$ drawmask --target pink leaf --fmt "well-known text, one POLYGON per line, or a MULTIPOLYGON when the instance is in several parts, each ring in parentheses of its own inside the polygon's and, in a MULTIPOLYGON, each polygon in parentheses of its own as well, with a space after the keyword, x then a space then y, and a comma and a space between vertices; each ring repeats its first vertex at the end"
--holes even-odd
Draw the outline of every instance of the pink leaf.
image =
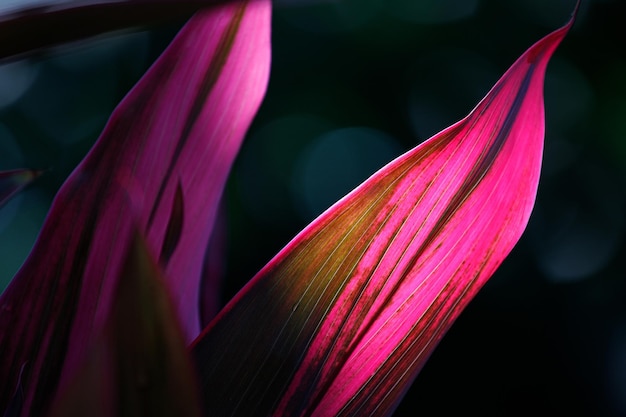
POLYGON ((115 292, 115 300, 104 326, 86 353, 86 357, 73 361, 75 368, 61 384, 59 392, 53 404, 51 416, 188 416, 200 416, 199 400, 196 381, 180 329, 158 267, 147 249, 146 244, 135 229, 131 233, 122 244, 126 247, 126 255, 115 292))
POLYGON ((200 332, 199 291, 204 256, 226 177, 243 138, 265 92, 269 71, 270 49, 269 37, 271 4, 268 0, 257 0, 218 7, 197 15, 189 21, 165 52, 116 109, 95 146, 59 191, 33 250, 23 266, 0 299, 0 413, 4 412, 14 398, 22 368, 21 386, 25 393, 23 415, 40 415, 48 406, 58 380, 65 377, 67 361, 81 357, 110 309, 117 277, 124 256, 123 247, 118 240, 136 219, 153 254, 161 254, 161 263, 177 314, 182 321, 185 341, 190 341, 200 332))
POLYGON ((201 374, 207 415, 350 416, 389 415, 450 325, 514 247, 527 224, 535 199, 540 170, 544 131, 543 84, 548 60, 573 23, 550 34, 526 51, 468 116, 389 164, 319 217, 280 252, 226 307, 194 343, 194 352, 201 374))

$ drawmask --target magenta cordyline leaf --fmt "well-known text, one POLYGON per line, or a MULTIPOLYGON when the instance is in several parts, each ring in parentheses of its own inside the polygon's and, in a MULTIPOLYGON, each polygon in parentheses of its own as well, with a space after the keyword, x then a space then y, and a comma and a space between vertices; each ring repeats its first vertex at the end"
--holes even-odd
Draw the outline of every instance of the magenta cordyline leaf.
POLYGON ((572 22, 538 42, 519 58, 469 116, 389 164, 323 214, 282 250, 225 308, 194 343, 193 351, 201 373, 206 415, 349 416, 390 415, 449 326, 512 249, 525 228, 535 200, 541 162, 544 131, 543 81, 548 60, 570 27, 572 22))
POLYGON ((84 351, 108 314, 124 254, 118 238, 136 221, 147 241, 150 251, 159 258, 187 343, 200 332, 199 289, 205 251, 226 177, 244 136, 265 92, 269 72, 271 3, 267 0, 256 0, 217 7, 197 15, 186 25, 161 57, 116 109, 95 146, 59 191, 33 250, 23 266, 0 299, 0 414, 20 404, 23 415, 40 415, 48 406, 58 381, 63 380, 75 361, 84 356, 84 351))
POLYGON ((52 406, 51 417, 86 416, 96 417, 121 416, 163 416, 194 417, 200 415, 200 404, 195 376, 184 341, 158 266, 150 254, 143 239, 137 230, 130 230, 130 235, 120 237, 120 244, 125 246, 125 258, 109 315, 102 330, 95 339, 82 361, 76 361, 77 367, 60 387, 52 406))
POLYGON ((42 171, 26 169, 18 169, 20 170, 0 171, 0 208, 12 197, 41 174, 42 171))

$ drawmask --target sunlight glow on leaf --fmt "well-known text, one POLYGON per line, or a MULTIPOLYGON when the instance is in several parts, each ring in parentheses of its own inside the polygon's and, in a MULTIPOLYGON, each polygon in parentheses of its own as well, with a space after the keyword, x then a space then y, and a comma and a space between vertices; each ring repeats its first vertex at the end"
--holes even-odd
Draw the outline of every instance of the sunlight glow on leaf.
POLYGON ((296 415, 333 416, 389 415, 450 325, 513 248, 525 228, 535 200, 541 164, 544 132, 543 80, 549 59, 574 20, 532 46, 516 61, 478 106, 465 118, 392 162, 325 212, 282 250, 225 308, 194 343, 193 349, 201 374, 207 415, 296 415))

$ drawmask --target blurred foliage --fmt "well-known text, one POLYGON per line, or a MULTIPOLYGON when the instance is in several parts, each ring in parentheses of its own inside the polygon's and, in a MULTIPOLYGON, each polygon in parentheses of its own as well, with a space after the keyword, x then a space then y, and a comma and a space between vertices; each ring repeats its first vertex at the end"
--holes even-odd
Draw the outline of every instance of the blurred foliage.
MULTIPOLYGON (((622 35, 626 1, 584 1, 576 24, 549 64, 546 82, 546 138, 544 166, 536 207, 527 231, 515 250, 446 336, 398 409, 397 415, 450 415, 459 413, 487 416, 545 414, 556 416, 626 416, 626 50, 622 35)), ((568 20, 574 1, 557 0, 473 1, 350 0, 333 2, 283 0, 275 2, 272 73, 267 97, 237 160, 225 196, 228 245, 224 299, 228 299, 318 213, 388 161, 467 114, 509 66, 530 45, 568 20)), ((28 254, 56 190, 92 145, 113 108, 167 44, 183 22, 175 22, 144 32, 120 32, 0 66, 0 169, 24 167, 46 169, 46 174, 0 211, 0 278, 3 288, 28 254)))

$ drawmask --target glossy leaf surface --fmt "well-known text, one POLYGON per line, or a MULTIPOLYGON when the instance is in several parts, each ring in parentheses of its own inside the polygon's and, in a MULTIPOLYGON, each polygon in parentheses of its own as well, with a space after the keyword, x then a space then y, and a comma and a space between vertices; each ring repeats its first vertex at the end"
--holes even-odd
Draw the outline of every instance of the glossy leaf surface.
POLYGON ((16 392, 23 392, 22 415, 40 415, 47 407, 59 380, 65 378, 67 361, 83 357, 96 329, 100 328, 109 311, 124 255, 119 237, 137 221, 152 253, 159 257, 187 343, 200 332, 199 291, 206 245, 210 236, 221 193, 232 162, 266 89, 269 69, 270 49, 269 37, 271 5, 269 1, 260 0, 222 6, 197 15, 186 25, 165 52, 116 109, 95 146, 59 191, 32 252, 0 299, 0 413, 15 404, 16 392))
POLYGON ((339 416, 389 415, 449 326, 513 248, 525 228, 535 200, 541 164, 544 130, 543 81, 548 60, 570 27, 572 22, 541 40, 521 56, 468 116, 389 164, 323 214, 282 250, 223 310, 194 344, 194 354, 201 372, 207 415, 339 416))

